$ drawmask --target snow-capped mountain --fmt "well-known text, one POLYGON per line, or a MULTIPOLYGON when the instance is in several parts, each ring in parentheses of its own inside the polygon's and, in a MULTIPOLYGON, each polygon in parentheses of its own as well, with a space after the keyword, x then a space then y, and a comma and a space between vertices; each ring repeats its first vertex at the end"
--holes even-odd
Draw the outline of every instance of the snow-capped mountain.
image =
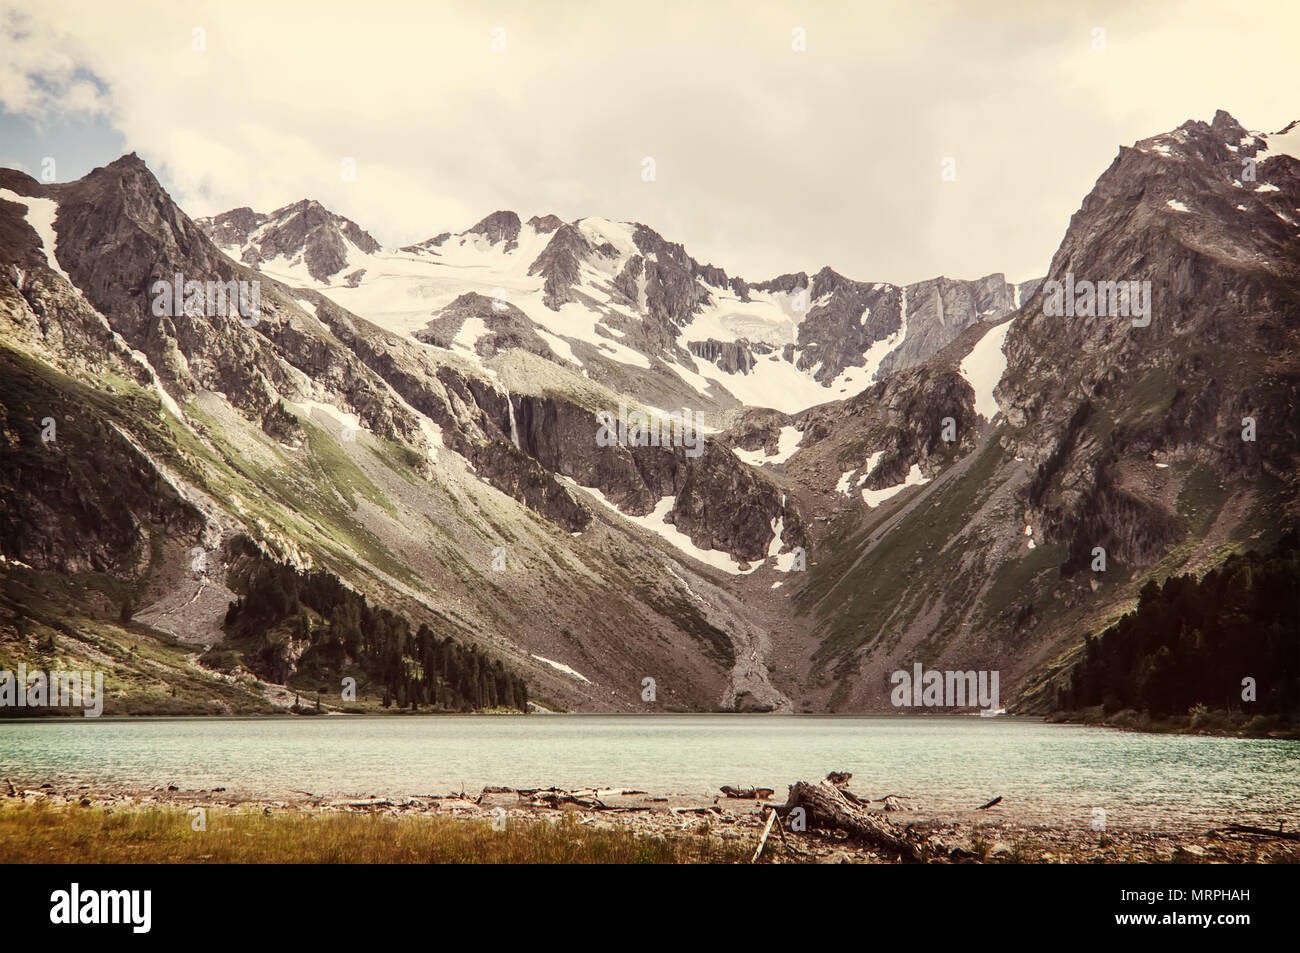
POLYGON ((502 330, 540 355, 655 405, 715 409, 762 405, 790 413, 857 393, 896 370, 918 365, 978 321, 998 321, 1017 306, 1020 289, 996 274, 972 282, 940 278, 907 286, 853 281, 825 267, 813 276, 801 272, 754 284, 698 260, 645 225, 587 218, 568 223, 551 214, 523 221, 512 211, 496 211, 468 229, 397 249, 381 249, 354 223, 305 200, 264 217, 241 208, 198 223, 225 253, 285 282, 312 287, 336 303, 394 333, 436 343, 472 358, 496 352, 502 330))
POLYGON ((343 282, 354 282, 361 276, 348 262, 380 251, 379 243, 352 221, 329 211, 315 201, 304 200, 263 215, 246 207, 234 209, 212 218, 197 220, 197 224, 209 234, 222 250, 235 259, 286 281, 328 281, 339 276, 343 282))
POLYGON ((887 673, 907 658, 946 668, 1001 670, 1006 695, 1039 700, 1085 636, 1132 605, 1143 582, 1203 568, 1226 551, 1269 540, 1295 521, 1300 467, 1300 165, 1289 153, 1295 123, 1280 135, 1251 134, 1223 112, 1122 149, 1075 213, 1042 282, 933 280, 905 286, 851 280, 828 268, 752 283, 702 263, 646 225, 496 212, 465 231, 385 250, 357 225, 308 201, 263 215, 242 208, 200 223, 188 218, 134 154, 68 183, 49 185, 0 169, 0 594, 25 646, 27 627, 112 658, 146 685, 181 677, 222 699, 247 675, 321 685, 360 670, 325 618, 303 618, 232 647, 223 628, 229 604, 246 593, 250 560, 312 568, 523 673, 547 708, 644 710, 643 679, 657 679, 657 710, 868 710, 885 705, 887 673), (601 440, 610 413, 630 411, 660 423, 677 407, 705 413, 694 443, 601 440), (159 306, 176 274, 204 286, 261 288, 255 321, 235 312, 159 306), (153 638, 175 656, 168 675, 130 652, 134 639, 153 638), (1130 312, 1098 311, 1107 285, 1130 312), (175 646, 234 673, 226 683, 175 646), (56 587, 70 610, 44 610, 56 587))

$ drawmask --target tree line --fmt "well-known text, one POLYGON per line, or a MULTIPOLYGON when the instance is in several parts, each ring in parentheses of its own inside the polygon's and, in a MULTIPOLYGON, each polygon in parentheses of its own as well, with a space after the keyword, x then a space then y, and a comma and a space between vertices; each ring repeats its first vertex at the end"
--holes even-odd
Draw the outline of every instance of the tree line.
POLYGON ((1083 655, 1072 671, 1068 686, 1058 690, 1057 710, 1075 711, 1101 704, 1106 714, 1128 709, 1148 712, 1154 718, 1185 714, 1194 706, 1293 717, 1300 713, 1300 543, 1293 531, 1270 554, 1233 554, 1199 580, 1190 575, 1170 577, 1161 585, 1149 580, 1140 590, 1138 606, 1096 637, 1086 637, 1083 655))
POLYGON ((525 679, 477 648, 437 634, 426 622, 413 629, 406 616, 369 604, 364 595, 347 588, 332 573, 321 571, 302 572, 246 549, 239 579, 231 578, 230 586, 242 595, 230 604, 224 622, 228 637, 245 647, 245 661, 260 677, 283 684, 296 674, 319 680, 336 679, 354 667, 382 690, 385 706, 455 710, 506 708, 527 711, 528 691, 525 679))

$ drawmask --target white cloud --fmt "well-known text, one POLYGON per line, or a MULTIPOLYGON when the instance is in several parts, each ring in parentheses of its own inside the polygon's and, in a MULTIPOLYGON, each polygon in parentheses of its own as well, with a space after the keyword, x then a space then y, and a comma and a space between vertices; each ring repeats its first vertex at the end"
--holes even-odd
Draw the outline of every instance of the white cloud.
POLYGON ((354 218, 390 245, 463 228, 494 209, 645 221, 704 259, 754 280, 826 264, 862 280, 914 281, 939 273, 968 278, 1001 269, 1015 281, 1041 274, 1082 197, 1122 145, 1226 107, 1248 126, 1281 126, 1295 117, 1287 42, 1300 31, 1297 5, 1145 4, 914 4, 872 9, 857 5, 662 2, 658 4, 462 3, 346 4, 249 2, 93 4, 45 0, 0 39, 0 102, 9 112, 48 116, 106 111, 129 145, 165 175, 176 199, 194 216, 245 204, 265 210, 309 195, 354 218), (791 51, 791 29, 806 28, 808 52, 791 51), (656 158, 658 181, 641 181, 641 159, 656 158), (956 181, 941 181, 940 160, 956 158, 956 181), (342 158, 357 159, 357 181, 342 181, 342 158), (506 51, 490 49, 494 27, 505 28, 506 51), (1092 50, 1092 29, 1105 28, 1107 49, 1092 50), (206 51, 192 51, 194 28, 206 30, 206 51))

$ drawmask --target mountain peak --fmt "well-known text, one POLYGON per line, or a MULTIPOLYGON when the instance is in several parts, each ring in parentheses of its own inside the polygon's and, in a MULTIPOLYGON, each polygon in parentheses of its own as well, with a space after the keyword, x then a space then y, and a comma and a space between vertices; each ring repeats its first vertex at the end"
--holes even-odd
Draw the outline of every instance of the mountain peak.
POLYGON ((1235 143, 1248 134, 1247 132, 1233 116, 1223 109, 1217 109, 1210 126, 1215 135, 1224 140, 1235 143))
POLYGON ((476 234, 484 236, 493 245, 505 241, 507 252, 517 246, 517 241, 521 227, 521 221, 516 212, 509 210, 499 210, 488 215, 462 234, 476 234))
POLYGON ((328 209, 317 200, 304 198, 266 214, 259 213, 248 207, 240 207, 197 222, 218 246, 232 257, 254 266, 278 258, 284 258, 290 268, 303 264, 312 280, 324 281, 344 270, 351 262, 353 249, 366 255, 380 251, 380 243, 353 221, 328 209))
POLYGON ((132 151, 111 162, 103 168, 110 169, 124 169, 133 168, 148 169, 147 164, 136 152, 132 151))
POLYGON ((528 220, 527 224, 531 226, 538 234, 548 234, 556 230, 564 224, 563 220, 553 214, 548 214, 544 216, 534 216, 528 220))

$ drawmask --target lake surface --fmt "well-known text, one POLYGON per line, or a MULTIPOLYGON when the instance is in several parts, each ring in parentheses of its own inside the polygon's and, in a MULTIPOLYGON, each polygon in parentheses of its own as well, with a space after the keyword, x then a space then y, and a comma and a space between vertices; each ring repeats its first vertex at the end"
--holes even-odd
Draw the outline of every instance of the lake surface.
POLYGON ((1060 825, 1087 824, 1095 807, 1106 810, 1108 827, 1165 829, 1230 821, 1300 825, 1300 741, 1139 734, 1015 718, 779 715, 534 715, 530 716, 331 717, 244 719, 68 719, 0 722, 0 775, 29 786, 45 782, 129 791, 173 784, 190 791, 221 787, 254 798, 279 798, 295 791, 323 795, 428 795, 500 785, 515 787, 630 787, 656 794, 715 794, 720 784, 771 786, 783 802, 788 783, 823 778, 829 770, 853 771, 852 789, 863 796, 905 795, 927 813, 963 813, 1001 794, 1005 816, 1060 825))

